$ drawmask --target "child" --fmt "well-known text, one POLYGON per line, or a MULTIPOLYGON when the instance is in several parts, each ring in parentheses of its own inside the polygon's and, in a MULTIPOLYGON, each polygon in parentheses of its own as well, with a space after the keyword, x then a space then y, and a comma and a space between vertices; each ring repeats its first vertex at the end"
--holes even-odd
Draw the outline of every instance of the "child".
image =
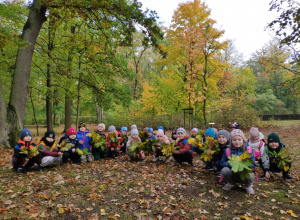
MULTIPOLYGON (((205 131, 204 136, 205 134, 205 139, 207 139, 209 137, 213 137, 215 139, 217 138, 214 130, 212 129, 214 128, 209 128, 205 131)), ((207 165, 204 167, 202 167, 202 169, 206 169, 213 170, 213 163, 210 161, 205 162, 205 161, 203 162, 207 165)), ((197 153, 197 154, 201 155, 202 151, 201 149, 197 148, 195 148, 195 150, 197 153)), ((204 141, 205 143, 205 140, 204 141)))
POLYGON ((163 126, 159 126, 157 130, 161 129, 161 131, 162 129, 165 135, 165 131, 163 126))
POLYGON ((247 142, 248 142, 248 146, 250 146, 254 153, 256 161, 262 160, 261 159, 261 158, 265 153, 265 143, 260 138, 260 133, 258 129, 259 128, 253 127, 250 129, 250 133, 249 138, 247 142))
POLYGON ((239 129, 240 125, 238 122, 235 122, 231 124, 230 127, 232 130, 237 129, 239 129))
POLYGON ((182 162, 187 162, 191 165, 194 166, 192 159, 193 159, 193 155, 191 149, 191 145, 187 143, 187 141, 189 138, 186 134, 186 132, 184 128, 181 128, 177 129, 177 137, 176 141, 175 146, 179 146, 181 148, 178 150, 173 150, 173 154, 172 155, 176 162, 177 162, 180 164, 182 164, 182 162))
POLYGON ((222 157, 226 148, 227 148, 230 142, 229 135, 228 131, 224 130, 220 130, 217 135, 218 145, 218 146, 220 150, 219 152, 212 155, 211 165, 216 167, 218 172, 221 172, 222 167, 223 168, 221 164, 222 157))
MULTIPOLYGON (((155 156, 153 160, 155 162, 159 160, 159 156, 164 156, 161 151, 162 150, 161 148, 161 144, 164 143, 169 144, 170 142, 170 141, 166 135, 164 135, 163 130, 159 129, 157 132, 156 137, 159 142, 156 145, 155 156)), ((165 161, 165 163, 168 163, 170 161, 171 157, 167 157, 165 161)))
POLYGON ((45 133, 44 137, 40 138, 40 139, 37 144, 39 153, 39 170, 42 171, 44 167, 49 166, 55 166, 60 164, 62 157, 63 153, 58 149, 57 144, 55 141, 55 132, 51 130, 45 133))
POLYGON ((78 127, 79 131, 77 133, 76 137, 79 141, 79 148, 80 150, 84 150, 86 147, 88 154, 86 155, 81 155, 81 161, 84 162, 91 162, 93 161, 93 157, 91 151, 92 151, 91 147, 93 144, 93 142, 91 138, 91 135, 87 135, 90 134, 89 130, 87 129, 85 124, 81 122, 78 127))
MULTIPOLYGON (((108 153, 108 149, 106 148, 103 150, 102 150, 98 148, 94 148, 92 149, 92 153, 93 155, 95 160, 99 160, 100 158, 104 158, 104 156, 108 153)), ((104 132, 105 130, 105 124, 101 123, 99 124, 98 123, 97 130, 93 131, 106 139, 106 136, 104 132)))
POLYGON ((107 140, 108 156, 110 158, 118 158, 119 156, 119 152, 121 147, 119 143, 123 142, 122 136, 120 132, 116 131, 115 125, 114 127, 113 125, 108 128, 108 131, 109 133, 107 137, 106 136, 107 140), (114 133, 115 133, 117 138, 119 142, 112 142, 112 140, 110 140, 109 136, 111 134, 114 133))
POLYGON ((177 130, 173 130, 172 133, 172 137, 170 138, 174 141, 176 141, 177 137, 177 130))
POLYGON ((129 151, 129 148, 133 143, 138 142, 136 143, 141 143, 141 138, 137 135, 139 134, 137 129, 132 129, 131 131, 131 135, 128 139, 127 146, 127 153, 130 158, 131 161, 139 159, 138 158, 133 156, 129 151))
MULTIPOLYGON (((284 146, 280 141, 278 134, 274 133, 272 133, 268 135, 267 152, 269 158, 270 164, 269 171, 272 172, 282 172, 283 175, 282 175, 284 179, 293 179, 293 178, 289 173, 289 171, 285 171, 279 168, 277 163, 274 161, 275 157, 275 156, 270 153, 276 152, 277 154, 279 153, 281 149, 285 148, 285 144, 284 146)), ((268 178, 267 176, 268 170, 265 170, 264 168, 264 172, 267 178, 268 178)), ((289 167, 291 167, 291 164, 289 164, 289 167)))
POLYGON ((126 149, 128 140, 127 131, 127 127, 123 127, 122 126, 121 131, 123 142, 121 144, 121 149, 123 153, 126 153, 126 149))
POLYGON ((198 130, 197 128, 193 128, 191 131, 191 138, 196 138, 196 137, 198 130))
POLYGON ((30 130, 26 129, 22 129, 20 132, 20 137, 18 143, 15 145, 14 150, 13 159, 12 164, 14 169, 17 170, 18 173, 21 173, 27 171, 36 163, 38 163, 38 155, 28 158, 29 159, 27 163, 26 162, 26 158, 29 156, 26 154, 21 153, 21 150, 25 148, 26 149, 31 149, 35 147, 36 147, 36 145, 32 140, 32 135, 30 130))
POLYGON ((152 128, 148 128, 148 132, 147 130, 148 134, 148 140, 152 139, 156 139, 154 137, 154 132, 152 128))
POLYGON ((137 127, 134 123, 133 125, 131 125, 130 129, 133 130, 133 129, 137 129, 137 127))
POLYGON ((79 143, 78 139, 76 139, 77 132, 76 129, 72 128, 69 128, 65 134, 60 140, 59 143, 63 152, 62 160, 61 164, 63 164, 67 163, 68 159, 70 158, 73 163, 77 163, 79 164, 81 163, 80 156, 77 152, 76 150, 79 148, 79 143))
MULTIPOLYGON (((236 185, 237 182, 241 182, 243 183, 247 193, 250 194, 254 194, 254 191, 252 187, 252 183, 254 179, 254 172, 250 173, 250 178, 246 177, 243 181, 241 180, 239 175, 235 173, 231 170, 231 166, 228 161, 229 160, 227 152, 226 153, 227 149, 226 149, 222 157, 221 164, 224 168, 221 170, 221 174, 222 174, 227 183, 223 188, 223 190, 230 190, 237 186, 236 185)), ((245 141, 245 137, 243 132, 239 129, 235 129, 231 132, 230 137, 230 143, 231 141, 230 147, 231 155, 239 155, 243 154, 246 149, 249 153, 251 150, 252 154, 251 156, 252 162, 251 168, 254 169, 255 165, 255 159, 254 154, 250 147, 245 147, 246 142, 245 141)))

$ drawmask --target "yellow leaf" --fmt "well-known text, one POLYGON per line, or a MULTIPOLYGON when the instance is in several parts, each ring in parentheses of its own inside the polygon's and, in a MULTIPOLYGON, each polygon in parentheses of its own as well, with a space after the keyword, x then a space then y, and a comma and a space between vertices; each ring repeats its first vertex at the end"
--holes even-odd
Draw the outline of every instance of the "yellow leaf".
POLYGON ((170 198, 170 199, 175 200, 175 197, 171 195, 170 198))
POLYGON ((61 206, 58 210, 59 213, 62 214, 64 213, 64 210, 61 206))

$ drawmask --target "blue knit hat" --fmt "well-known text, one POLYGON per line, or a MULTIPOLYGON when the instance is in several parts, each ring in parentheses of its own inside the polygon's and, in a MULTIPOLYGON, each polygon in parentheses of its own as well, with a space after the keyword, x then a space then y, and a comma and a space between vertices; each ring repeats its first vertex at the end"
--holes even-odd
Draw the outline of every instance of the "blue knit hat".
POLYGON ((121 128, 121 132, 124 131, 128 132, 126 131, 128 131, 127 126, 126 128, 125 126, 121 128))
POLYGON ((23 140, 25 136, 30 135, 32 138, 32 134, 31 131, 25 128, 26 129, 22 129, 20 132, 20 139, 23 140))
POLYGON ((227 141, 231 140, 229 138, 229 132, 225 130, 220 130, 218 133, 218 137, 220 135, 224 135, 226 137, 227 141))
POLYGON ((157 130, 162 129, 160 130, 164 130, 163 126, 159 126, 157 130))
POLYGON ((153 129, 154 128, 148 128, 148 132, 147 130, 148 134, 150 132, 154 134, 153 129))
POLYGON ((205 132, 205 136, 209 136, 214 138, 215 139, 216 139, 216 135, 215 132, 212 128, 208 128, 205 132))

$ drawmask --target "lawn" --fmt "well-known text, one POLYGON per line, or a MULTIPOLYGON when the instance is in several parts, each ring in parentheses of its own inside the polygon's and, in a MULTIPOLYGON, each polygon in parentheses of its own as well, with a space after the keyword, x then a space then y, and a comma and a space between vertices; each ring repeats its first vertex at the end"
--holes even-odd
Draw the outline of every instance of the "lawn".
MULTIPOLYGON (((259 129, 266 135, 271 132, 275 132, 279 134, 282 142, 289 147, 293 157, 292 175, 295 179, 284 181, 280 174, 274 174, 271 179, 259 179, 254 184, 255 195, 246 195, 242 187, 228 192, 221 189, 225 183, 220 183, 216 172, 202 170, 203 164, 197 156, 194 160, 195 168, 185 164, 178 167, 172 159, 169 164, 165 164, 162 160, 158 162, 152 162, 153 156, 148 156, 144 162, 130 162, 125 154, 116 159, 104 159, 90 163, 83 163, 79 165, 72 164, 46 169, 42 172, 35 171, 24 174, 18 174, 11 170, 11 158, 13 150, 1 149, 0 164, 0 219, 7 219, 297 219, 300 215, 300 205, 299 168, 300 152, 299 147, 300 121, 272 121, 267 127, 259 129)), ((58 134, 56 140, 61 136, 62 126, 55 129, 58 134)), ((30 128, 35 135, 35 128, 30 128)), ((41 134, 46 129, 40 129, 41 134)), ((96 127, 88 126, 92 130, 96 127)))

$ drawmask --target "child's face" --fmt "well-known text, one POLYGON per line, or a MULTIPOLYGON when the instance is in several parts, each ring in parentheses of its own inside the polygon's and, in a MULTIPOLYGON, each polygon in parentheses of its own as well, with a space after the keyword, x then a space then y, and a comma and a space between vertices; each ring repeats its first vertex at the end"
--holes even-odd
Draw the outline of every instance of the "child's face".
POLYGON ((148 132, 148 137, 151 137, 152 136, 152 132, 148 132))
POLYGON ((69 136, 69 140, 70 139, 74 140, 76 138, 76 134, 72 134, 69 136))
POLYGON ((109 134, 114 133, 113 131, 109 131, 109 134))
POLYGON ((259 142, 260 138, 259 140, 259 135, 255 136, 250 136, 250 139, 251 143, 255 143, 259 142))
POLYGON ((81 127, 78 129, 82 132, 84 132, 86 129, 86 127, 81 127))
POLYGON ((184 134, 180 132, 177 134, 177 138, 182 139, 184 138, 184 134))
POLYGON ((100 132, 103 132, 104 128, 101 126, 99 127, 98 128, 97 130, 100 132))
POLYGON ((278 142, 270 142, 269 145, 272 149, 274 149, 278 148, 279 144, 278 142))
POLYGON ((244 142, 243 138, 239 136, 236 136, 232 138, 232 145, 237 148, 242 147, 244 143, 244 142))
POLYGON ((139 135, 136 134, 132 135, 133 140, 134 139, 137 139, 139 137, 137 136, 139 135))
POLYGON ((177 139, 175 138, 177 138, 177 134, 175 134, 177 133, 173 134, 173 138, 177 139))
POLYGON ((31 141, 32 137, 29 135, 28 135, 24 137, 23 140, 24 142, 28 142, 31 141))
POLYGON ((163 136, 159 135, 156 137, 159 142, 162 142, 163 140, 163 136))
POLYGON ((191 131, 191 135, 194 136, 198 135, 197 134, 197 132, 195 131, 191 131))
POLYGON ((55 140, 54 139, 50 137, 46 137, 46 140, 50 143, 51 143, 55 140))
POLYGON ((122 132, 122 135, 126 135, 126 131, 124 129, 122 132))
POLYGON ((218 143, 222 145, 226 144, 227 142, 227 138, 223 135, 219 135, 218 138, 218 143))

